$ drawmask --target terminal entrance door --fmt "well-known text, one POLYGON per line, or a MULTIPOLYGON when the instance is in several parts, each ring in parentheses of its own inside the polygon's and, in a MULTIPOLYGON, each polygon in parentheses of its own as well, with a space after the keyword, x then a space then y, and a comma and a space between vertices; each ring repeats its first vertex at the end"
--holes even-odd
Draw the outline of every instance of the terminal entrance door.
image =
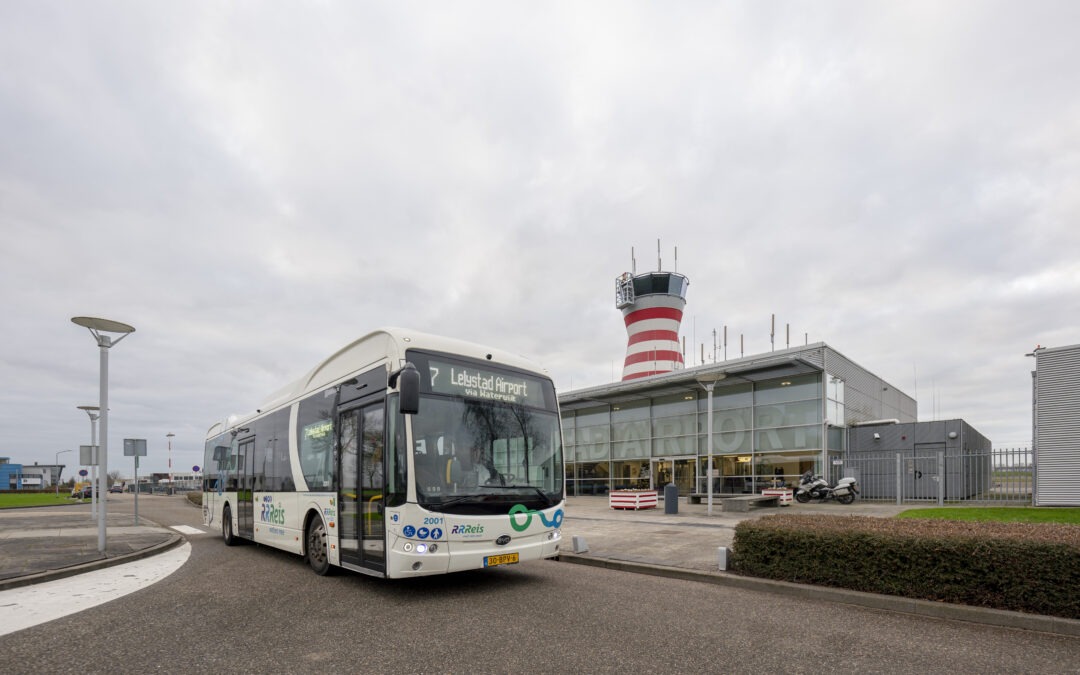
POLYGON ((685 495, 693 492, 695 473, 695 457, 684 457, 682 458, 665 458, 652 460, 651 469, 651 483, 652 489, 662 491, 665 486, 674 480, 680 495, 685 495))

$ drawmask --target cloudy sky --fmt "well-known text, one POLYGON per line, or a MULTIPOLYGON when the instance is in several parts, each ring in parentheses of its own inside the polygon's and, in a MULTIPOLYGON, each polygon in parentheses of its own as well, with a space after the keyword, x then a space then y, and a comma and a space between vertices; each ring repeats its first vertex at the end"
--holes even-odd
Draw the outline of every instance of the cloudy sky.
POLYGON ((630 268, 633 247, 640 272, 662 263, 691 278, 683 332, 695 355, 726 325, 729 357, 769 351, 770 315, 777 315, 777 344, 824 341, 918 399, 921 420, 963 417, 1000 446, 1027 445, 1031 434, 1030 350, 1080 343, 1080 4, 1073 2, 398 2, 60 2, 11 0, 0 4, 0 289, 3 345, 0 356, 0 455, 25 464, 54 462, 58 451, 89 443, 89 421, 77 405, 98 403, 98 349, 73 316, 99 316, 131 324, 138 330, 110 352, 110 467, 130 472, 121 439, 148 438, 147 470, 165 470, 168 432, 177 471, 200 463, 203 434, 217 419, 253 409, 266 394, 299 376, 336 348, 380 325, 400 325, 498 346, 530 356, 549 368, 560 390, 603 384, 620 376, 626 335, 614 301, 614 278, 630 268))

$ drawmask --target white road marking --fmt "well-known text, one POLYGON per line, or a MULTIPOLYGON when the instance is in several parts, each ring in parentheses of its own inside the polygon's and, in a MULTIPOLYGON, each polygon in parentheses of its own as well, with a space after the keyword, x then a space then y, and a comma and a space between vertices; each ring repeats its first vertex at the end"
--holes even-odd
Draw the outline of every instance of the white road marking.
POLYGON ((185 525, 174 525, 169 527, 183 534, 189 535, 206 534, 208 531, 194 527, 185 525))
POLYGON ((180 546, 147 558, 66 578, 0 592, 0 636, 11 633, 88 609, 123 596, 162 580, 181 567, 190 556, 191 546, 186 542, 180 546))

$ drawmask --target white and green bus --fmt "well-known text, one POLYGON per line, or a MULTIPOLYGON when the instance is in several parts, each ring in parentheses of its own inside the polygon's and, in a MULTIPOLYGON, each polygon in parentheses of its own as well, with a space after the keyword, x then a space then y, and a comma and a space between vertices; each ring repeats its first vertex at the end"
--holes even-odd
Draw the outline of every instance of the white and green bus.
POLYGON ((558 556, 564 510, 564 476, 560 422, 553 382, 538 366, 519 356, 460 341, 389 327, 366 335, 336 352, 297 381, 270 396, 255 413, 211 426, 205 445, 203 497, 204 524, 220 530, 226 545, 244 539, 303 555, 316 573, 325 574, 336 566, 379 577, 399 578, 483 568, 558 556))

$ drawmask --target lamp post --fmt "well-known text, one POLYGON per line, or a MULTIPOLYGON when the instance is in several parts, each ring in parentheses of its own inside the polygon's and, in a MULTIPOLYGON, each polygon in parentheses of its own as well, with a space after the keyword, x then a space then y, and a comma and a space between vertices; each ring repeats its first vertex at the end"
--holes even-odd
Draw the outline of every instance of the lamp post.
POLYGON ((74 317, 70 320, 77 325, 87 328, 95 339, 100 350, 99 381, 99 415, 101 423, 101 439, 98 461, 101 467, 98 478, 98 490, 100 494, 100 512, 98 516, 98 551, 104 554, 106 550, 106 521, 107 509, 105 500, 107 475, 108 417, 108 359, 109 349, 135 330, 132 326, 112 320, 90 317, 74 317), (116 333, 121 334, 115 340, 105 333, 116 333))
POLYGON ((174 491, 172 466, 171 461, 171 439, 176 435, 171 432, 166 434, 168 446, 168 463, 169 485, 169 494, 173 494, 174 491))
POLYGON ((713 513, 713 393, 716 383, 726 378, 726 374, 721 372, 703 373, 697 377, 697 381, 707 391, 707 436, 706 440, 707 452, 707 501, 708 505, 707 513, 710 517, 713 513))
MULTIPOLYGON (((91 425, 91 452, 95 452, 94 448, 97 444, 97 421, 99 418, 99 406, 84 405, 76 407, 88 413, 91 425)), ((91 473, 91 512, 92 520, 97 520, 97 492, 95 487, 97 482, 97 466, 98 458, 92 456, 91 473)))
POLYGON ((61 471, 59 469, 59 463, 58 461, 59 455, 68 452, 73 452, 73 450, 69 449, 67 450, 61 450, 56 453, 55 465, 58 469, 57 474, 55 479, 56 495, 58 498, 61 471))

